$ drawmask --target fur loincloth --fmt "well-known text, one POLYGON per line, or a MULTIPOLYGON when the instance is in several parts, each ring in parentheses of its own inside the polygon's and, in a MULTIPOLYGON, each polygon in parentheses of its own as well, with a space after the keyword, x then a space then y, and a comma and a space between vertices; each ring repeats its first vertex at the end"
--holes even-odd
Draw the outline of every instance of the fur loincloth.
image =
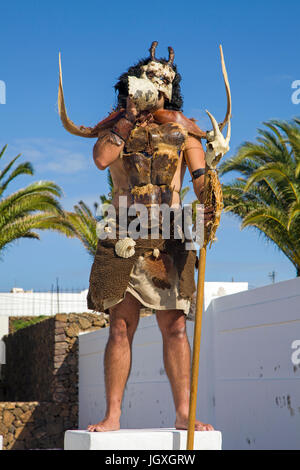
POLYGON ((164 254, 171 254, 179 279, 179 293, 182 298, 190 300, 196 288, 194 277, 196 254, 195 250, 185 250, 184 243, 176 239, 165 240, 161 238, 159 239, 137 239, 136 242, 134 255, 128 258, 119 257, 115 252, 114 246, 119 239, 114 239, 99 240, 89 279, 89 289, 87 297, 87 303, 88 309, 104 312, 103 301, 118 298, 123 298, 129 282, 130 274, 134 265, 140 256, 145 256, 144 266, 148 273, 152 278, 152 283, 161 289, 168 289, 173 280, 169 277, 171 273, 168 263, 168 257, 164 254), (154 248, 158 248, 160 252, 159 258, 155 258, 152 253, 154 248))

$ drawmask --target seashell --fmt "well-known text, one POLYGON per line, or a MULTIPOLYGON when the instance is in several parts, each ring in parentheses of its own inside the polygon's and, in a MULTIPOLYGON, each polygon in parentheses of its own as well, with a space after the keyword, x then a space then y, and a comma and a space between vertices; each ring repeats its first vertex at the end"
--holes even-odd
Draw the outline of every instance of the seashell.
POLYGON ((160 250, 158 248, 154 248, 153 251, 153 256, 156 258, 158 258, 160 254, 160 250))
POLYGON ((128 237, 127 237, 123 239, 121 239, 116 243, 115 247, 115 251, 117 255, 124 258, 128 258, 134 255, 135 251, 134 245, 135 247, 136 243, 132 238, 128 237))

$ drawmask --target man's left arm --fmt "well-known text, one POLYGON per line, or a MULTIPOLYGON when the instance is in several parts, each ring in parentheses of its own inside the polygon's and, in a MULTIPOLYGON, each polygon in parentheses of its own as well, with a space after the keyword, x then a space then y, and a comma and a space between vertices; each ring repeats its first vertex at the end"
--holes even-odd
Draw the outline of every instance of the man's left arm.
MULTIPOLYGON (((185 160, 192 178, 193 188, 196 196, 200 203, 204 205, 204 192, 205 170, 205 153, 202 146, 201 141, 194 137, 189 135, 186 142, 184 153, 185 160)), ((204 219, 206 223, 214 219, 214 209, 211 205, 210 207, 204 207, 204 219)))
POLYGON ((193 188, 196 196, 198 200, 202 203, 204 203, 203 197, 204 193, 204 184, 205 162, 205 154, 201 143, 198 139, 194 137, 189 135, 186 141, 184 152, 184 156, 190 173, 192 178, 193 188))

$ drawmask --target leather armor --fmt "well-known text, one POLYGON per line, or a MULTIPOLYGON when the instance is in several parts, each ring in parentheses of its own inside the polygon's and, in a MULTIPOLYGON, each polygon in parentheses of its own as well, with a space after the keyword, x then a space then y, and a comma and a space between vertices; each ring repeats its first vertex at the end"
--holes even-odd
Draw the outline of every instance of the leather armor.
POLYGON ((170 122, 153 127, 148 124, 144 127, 140 126, 134 128, 131 133, 127 141, 123 151, 122 158, 123 164, 127 174, 132 197, 132 203, 140 203, 146 205, 166 203, 171 206, 173 189, 171 183, 178 165, 179 156, 184 147, 188 132, 183 126, 175 122, 170 122))

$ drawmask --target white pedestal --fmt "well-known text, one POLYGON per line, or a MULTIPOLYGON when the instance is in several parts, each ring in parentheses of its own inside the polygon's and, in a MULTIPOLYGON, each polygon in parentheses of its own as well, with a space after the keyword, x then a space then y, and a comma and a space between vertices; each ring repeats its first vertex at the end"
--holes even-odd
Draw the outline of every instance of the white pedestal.
POLYGON ((4 436, 0 435, 0 450, 2 450, 3 444, 3 437, 4 436))
MULTIPOLYGON (((64 447, 65 450, 186 450, 187 431, 181 430, 177 430, 174 428, 161 428, 159 429, 123 429, 118 431, 102 432, 92 432, 77 430, 70 430, 65 432, 64 447)), ((222 435, 220 431, 195 431, 194 450, 221 450, 222 439, 222 435)))

